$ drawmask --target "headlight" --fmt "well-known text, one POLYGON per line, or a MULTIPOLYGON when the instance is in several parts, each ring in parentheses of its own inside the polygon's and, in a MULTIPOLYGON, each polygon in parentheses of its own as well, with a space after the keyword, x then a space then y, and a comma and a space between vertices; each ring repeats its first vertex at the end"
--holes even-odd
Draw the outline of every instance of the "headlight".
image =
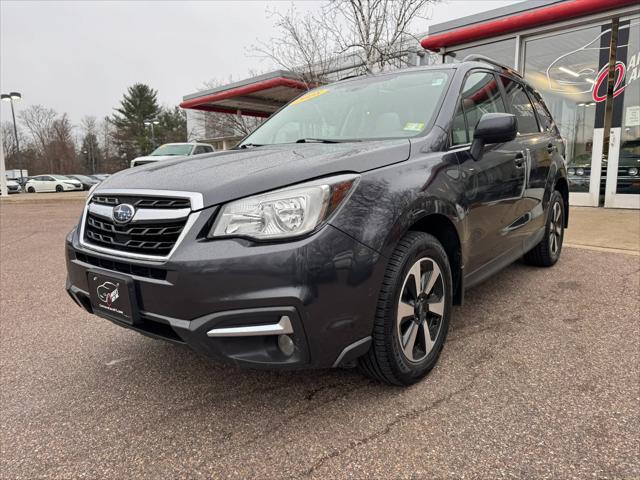
POLYGON ((575 175, 575 169, 573 168, 569 168, 567 171, 569 175, 575 175))
POLYGON ((585 173, 583 168, 577 168, 576 170, 576 174, 580 176, 584 175, 584 173, 585 173))
POLYGON ((359 177, 355 175, 340 175, 246 198, 229 203, 222 207, 208 237, 247 237, 259 240, 291 238, 303 235, 312 231, 335 211, 346 197, 359 177))
POLYGON ((628 169, 628 174, 631 176, 636 176, 638 173, 638 168, 634 167, 632 167, 628 169))

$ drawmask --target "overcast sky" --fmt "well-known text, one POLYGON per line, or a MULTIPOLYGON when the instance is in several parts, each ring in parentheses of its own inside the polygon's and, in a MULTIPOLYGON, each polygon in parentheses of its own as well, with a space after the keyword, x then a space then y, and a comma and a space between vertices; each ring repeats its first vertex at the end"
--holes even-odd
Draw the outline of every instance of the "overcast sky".
MULTIPOLYGON (((32 104, 41 104, 69 114, 75 124, 85 115, 100 117, 111 114, 126 88, 136 82, 144 82, 157 89, 161 104, 177 105, 184 95, 197 91, 205 81, 215 78, 226 80, 231 76, 237 80, 248 76, 249 70, 265 71, 273 66, 252 56, 251 46, 277 35, 267 9, 287 10, 292 2, 237 1, 185 2, 158 1, 148 2, 61 2, 55 1, 37 2, 0 0, 0 85, 2 93, 18 90, 24 96, 18 110, 32 104)), ((434 9, 431 20, 416 24, 416 32, 425 31, 429 23, 438 23, 513 3, 516 0, 447 0, 434 9)), ((295 1, 297 10, 318 9, 323 1, 295 1)), ((10 111, 4 101, 1 112, 2 121, 10 118, 10 111)))

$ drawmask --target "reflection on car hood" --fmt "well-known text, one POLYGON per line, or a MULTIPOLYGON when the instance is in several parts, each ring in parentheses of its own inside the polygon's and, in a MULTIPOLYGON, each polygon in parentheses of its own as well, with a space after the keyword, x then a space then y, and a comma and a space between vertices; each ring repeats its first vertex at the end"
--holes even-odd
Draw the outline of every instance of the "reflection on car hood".
POLYGON ((327 175, 350 172, 362 172, 405 160, 409 157, 410 149, 409 139, 394 140, 325 144, 284 144, 225 151, 150 164, 122 171, 113 175, 100 184, 97 190, 114 188, 127 189, 150 189, 198 192, 203 194, 206 207, 246 196, 267 191, 327 175))
POLYGON ((151 155, 147 156, 143 156, 137 157, 133 160, 136 161, 140 160, 143 161, 156 161, 173 159, 184 158, 184 156, 168 155, 158 155, 154 156, 151 155))

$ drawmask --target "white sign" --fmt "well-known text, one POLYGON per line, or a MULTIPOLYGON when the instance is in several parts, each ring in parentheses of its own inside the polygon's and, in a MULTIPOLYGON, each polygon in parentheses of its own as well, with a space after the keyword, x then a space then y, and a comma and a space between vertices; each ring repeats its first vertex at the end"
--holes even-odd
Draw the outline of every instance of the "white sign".
POLYGON ((640 106, 630 106, 626 108, 624 127, 640 126, 640 106))

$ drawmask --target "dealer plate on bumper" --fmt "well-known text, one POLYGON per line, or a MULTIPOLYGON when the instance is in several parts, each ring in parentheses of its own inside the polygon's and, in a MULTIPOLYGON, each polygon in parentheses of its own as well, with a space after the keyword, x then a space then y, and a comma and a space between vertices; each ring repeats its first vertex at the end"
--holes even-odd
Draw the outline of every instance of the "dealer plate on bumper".
POLYGON ((138 319, 138 311, 135 302, 134 286, 133 280, 127 277, 111 274, 107 275, 94 271, 88 271, 88 283, 91 302, 94 313, 112 319, 129 324, 134 324, 138 319))

